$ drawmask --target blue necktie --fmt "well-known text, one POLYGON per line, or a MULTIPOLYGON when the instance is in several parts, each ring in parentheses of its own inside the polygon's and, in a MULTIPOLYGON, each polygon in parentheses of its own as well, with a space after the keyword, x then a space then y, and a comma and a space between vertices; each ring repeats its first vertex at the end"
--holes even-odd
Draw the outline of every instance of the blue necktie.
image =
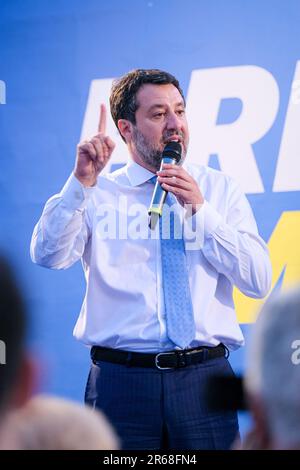
MULTIPOLYGON (((168 192, 159 226, 160 231, 161 249, 162 273, 163 286, 167 331, 167 335, 171 341, 182 349, 187 348, 195 337, 195 327, 186 260, 185 246, 182 234, 182 225, 178 213, 169 207, 177 202, 175 196, 168 192)), ((156 177, 152 177, 150 181, 156 183, 156 177)))

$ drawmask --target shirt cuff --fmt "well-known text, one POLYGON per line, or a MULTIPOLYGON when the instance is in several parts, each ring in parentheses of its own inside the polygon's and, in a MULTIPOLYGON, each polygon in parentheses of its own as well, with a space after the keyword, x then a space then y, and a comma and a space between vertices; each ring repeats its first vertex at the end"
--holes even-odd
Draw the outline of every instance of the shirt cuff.
POLYGON ((197 227, 203 227, 204 237, 207 237, 211 235, 222 222, 222 217, 217 211, 209 202, 205 200, 202 206, 192 217, 195 218, 195 222, 197 227))
POLYGON ((86 187, 81 184, 79 180, 75 177, 73 173, 72 173, 65 184, 60 194, 64 202, 66 207, 71 210, 77 210, 84 209, 87 205, 88 201, 95 190, 96 186, 90 187, 86 187))

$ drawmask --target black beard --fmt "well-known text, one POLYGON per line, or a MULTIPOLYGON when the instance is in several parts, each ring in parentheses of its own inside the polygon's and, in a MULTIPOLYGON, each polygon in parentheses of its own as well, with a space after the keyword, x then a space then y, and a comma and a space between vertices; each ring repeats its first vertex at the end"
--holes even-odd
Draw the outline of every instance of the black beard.
POLYGON ((156 148, 149 143, 145 138, 142 132, 139 131, 136 126, 133 126, 133 138, 136 149, 139 155, 143 161, 146 165, 151 167, 158 171, 160 168, 162 151, 156 148))

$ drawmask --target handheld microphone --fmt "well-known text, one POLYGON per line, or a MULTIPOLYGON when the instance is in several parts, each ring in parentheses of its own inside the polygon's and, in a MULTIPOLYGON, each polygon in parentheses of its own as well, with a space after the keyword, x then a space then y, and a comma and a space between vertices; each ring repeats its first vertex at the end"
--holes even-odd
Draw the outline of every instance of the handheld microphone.
MULTIPOLYGON (((158 181, 156 181, 150 206, 148 210, 149 218, 149 225, 150 229, 154 230, 156 226, 158 220, 161 216, 164 203, 167 195, 167 191, 163 189, 158 181)), ((160 170, 162 170, 162 166, 166 163, 171 164, 178 164, 181 159, 181 154, 182 150, 180 142, 171 141, 167 143, 162 153, 160 170)))

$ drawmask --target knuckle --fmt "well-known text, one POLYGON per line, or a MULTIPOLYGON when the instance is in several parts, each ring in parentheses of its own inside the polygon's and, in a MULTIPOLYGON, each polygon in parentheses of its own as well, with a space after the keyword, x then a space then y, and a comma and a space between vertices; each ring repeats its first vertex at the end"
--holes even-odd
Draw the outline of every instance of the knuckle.
POLYGON ((79 142, 77 145, 77 148, 80 149, 85 146, 86 146, 88 142, 86 141, 81 141, 83 142, 79 142))
POLYGON ((91 140, 92 143, 99 143, 99 141, 101 141, 98 136, 94 136, 91 140))

